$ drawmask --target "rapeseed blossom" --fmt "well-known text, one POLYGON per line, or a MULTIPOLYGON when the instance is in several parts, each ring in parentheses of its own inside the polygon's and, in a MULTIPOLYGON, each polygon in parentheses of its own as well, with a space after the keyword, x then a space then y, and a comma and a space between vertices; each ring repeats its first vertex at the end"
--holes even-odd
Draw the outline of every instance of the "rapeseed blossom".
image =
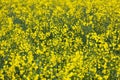
POLYGON ((113 1, 107 0, 1 0, 0 3, 0 80, 17 80, 15 79, 22 80, 95 80, 119 80, 120 78, 120 20, 120 0, 111 0, 113 1))

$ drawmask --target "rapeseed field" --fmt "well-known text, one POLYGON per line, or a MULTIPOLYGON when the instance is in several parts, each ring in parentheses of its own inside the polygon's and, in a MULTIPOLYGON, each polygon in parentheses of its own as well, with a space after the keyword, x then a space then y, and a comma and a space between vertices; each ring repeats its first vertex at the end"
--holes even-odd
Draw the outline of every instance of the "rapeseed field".
POLYGON ((0 80, 120 80, 120 0, 0 0, 0 80))

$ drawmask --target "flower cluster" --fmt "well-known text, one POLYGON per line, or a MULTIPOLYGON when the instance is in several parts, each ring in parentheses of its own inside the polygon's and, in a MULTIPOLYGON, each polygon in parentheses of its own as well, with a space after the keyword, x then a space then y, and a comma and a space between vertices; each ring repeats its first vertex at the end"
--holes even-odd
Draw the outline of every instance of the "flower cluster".
POLYGON ((120 79, 120 0, 111 0, 113 1, 107 0, 0 0, 0 80, 116 80, 120 79))

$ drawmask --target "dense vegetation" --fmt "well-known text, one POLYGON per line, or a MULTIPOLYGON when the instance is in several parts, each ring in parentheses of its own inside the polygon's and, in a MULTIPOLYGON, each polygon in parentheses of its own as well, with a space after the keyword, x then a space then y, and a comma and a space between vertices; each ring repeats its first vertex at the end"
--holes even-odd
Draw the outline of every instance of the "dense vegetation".
POLYGON ((120 78, 120 0, 0 0, 0 80, 119 80, 120 78))

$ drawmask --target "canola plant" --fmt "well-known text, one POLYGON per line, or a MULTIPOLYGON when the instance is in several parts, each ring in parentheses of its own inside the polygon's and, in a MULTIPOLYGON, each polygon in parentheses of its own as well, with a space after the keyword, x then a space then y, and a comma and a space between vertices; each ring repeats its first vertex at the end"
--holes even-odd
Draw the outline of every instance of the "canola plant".
POLYGON ((0 0, 0 80, 119 80, 120 78, 120 0, 0 0))

